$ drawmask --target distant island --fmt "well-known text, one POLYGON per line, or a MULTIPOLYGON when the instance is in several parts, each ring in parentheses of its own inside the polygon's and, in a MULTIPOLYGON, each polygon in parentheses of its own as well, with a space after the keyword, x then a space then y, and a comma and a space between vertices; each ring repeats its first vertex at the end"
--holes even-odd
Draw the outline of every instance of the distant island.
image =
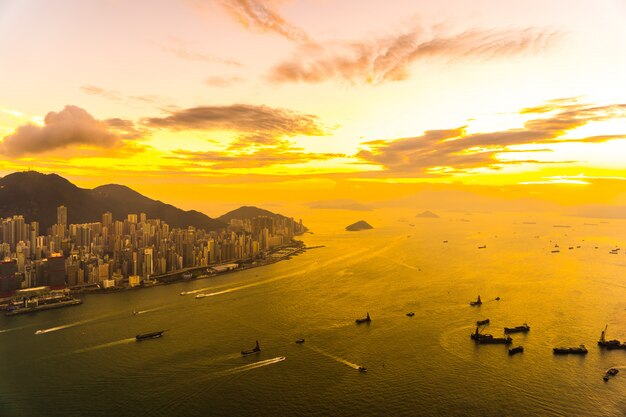
POLYGON ((430 211, 425 211, 416 215, 415 217, 422 218, 441 218, 438 215, 430 211))
POLYGON ((348 231, 359 231, 364 230, 373 229, 373 227, 365 221, 361 220, 346 227, 345 230, 348 231))

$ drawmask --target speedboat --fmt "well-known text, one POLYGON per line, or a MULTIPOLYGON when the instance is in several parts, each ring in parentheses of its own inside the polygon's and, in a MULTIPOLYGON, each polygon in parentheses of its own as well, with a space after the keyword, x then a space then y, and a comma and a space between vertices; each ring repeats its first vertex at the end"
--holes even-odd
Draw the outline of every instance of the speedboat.
POLYGON ((149 332, 151 333, 140 334, 136 335, 136 339, 137 341, 141 341, 146 339, 150 339, 157 338, 161 337, 165 330, 159 330, 161 331, 149 332))
POLYGON ((297 344, 301 344, 305 342, 305 339, 303 338, 299 339, 298 339, 294 342, 297 344))
POLYGON ((44 334, 45 332, 45 330, 37 330, 35 333, 35 335, 44 334))
POLYGON ((208 297, 208 294, 201 293, 199 294, 198 294, 194 297, 197 299, 208 297))
POLYGON ((358 369, 358 371, 363 373, 366 372, 367 372, 367 368, 363 367, 364 366, 359 366, 358 369))

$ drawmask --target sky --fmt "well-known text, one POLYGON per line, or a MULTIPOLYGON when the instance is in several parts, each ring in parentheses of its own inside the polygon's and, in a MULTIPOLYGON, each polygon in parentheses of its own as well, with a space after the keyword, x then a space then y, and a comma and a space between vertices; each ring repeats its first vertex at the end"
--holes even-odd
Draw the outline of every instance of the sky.
POLYGON ((204 0, 158 1, 0 0, 0 176, 27 169, 60 174, 83 188, 118 182, 156 199, 212 215, 243 204, 274 206, 296 204, 319 210, 332 209, 365 210, 385 206, 437 206, 445 200, 449 207, 482 199, 541 207, 546 205, 618 207, 626 203, 626 0, 528 0, 523 2, 503 0, 204 0))

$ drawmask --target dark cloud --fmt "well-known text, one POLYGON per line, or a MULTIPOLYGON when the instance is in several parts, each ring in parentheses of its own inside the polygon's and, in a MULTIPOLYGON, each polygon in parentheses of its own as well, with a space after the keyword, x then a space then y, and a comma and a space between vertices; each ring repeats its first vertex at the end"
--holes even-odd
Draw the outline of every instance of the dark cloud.
POLYGON ((111 131, 117 134, 120 138, 128 140, 140 140, 146 138, 150 136, 149 130, 136 126, 133 121, 119 118, 104 119, 103 121, 109 129, 111 131))
MULTIPOLYGON (((569 101, 557 106, 551 104, 550 115, 545 117, 528 121, 522 129, 472 134, 467 134, 464 127, 454 129, 426 131, 422 136, 385 141, 378 140, 363 143, 364 147, 356 156, 367 162, 378 164, 399 175, 440 176, 462 173, 468 173, 477 168, 501 169, 503 165, 535 163, 571 163, 576 161, 547 162, 536 160, 507 160, 502 157, 509 153, 538 152, 538 148, 527 151, 509 148, 519 145, 539 145, 578 142, 602 142, 625 137, 626 135, 595 136, 579 139, 565 139, 561 137, 569 131, 592 122, 602 121, 626 116, 626 105, 593 106, 569 101)), ((531 113, 548 113, 542 109, 531 113)))
POLYGON ((144 122, 147 126, 155 128, 164 128, 176 130, 187 129, 224 130, 243 132, 260 136, 285 137, 291 137, 299 135, 312 136, 321 136, 327 134, 321 125, 317 116, 299 113, 289 110, 255 105, 235 104, 227 106, 202 106, 172 111, 167 117, 156 117, 145 119, 144 122))
POLYGON ((6 136, 0 144, 0 153, 12 157, 19 157, 68 147, 72 145, 84 145, 101 148, 112 148, 121 144, 121 139, 109 129, 107 123, 97 120, 82 108, 68 104, 61 112, 49 112, 45 117, 43 126, 29 124, 18 127, 11 135, 6 136))
POLYGON ((543 51, 560 35, 555 31, 530 28, 518 30, 472 30, 452 35, 443 34, 431 29, 415 28, 399 34, 366 41, 338 42, 322 46, 303 45, 292 58, 275 66, 269 74, 269 79, 278 82, 298 82, 315 83, 333 79, 341 79, 354 83, 367 83, 376 84, 407 79, 410 75, 412 64, 419 60, 430 58, 475 58, 486 59, 511 56, 522 53, 543 51))
POLYGON ((310 42, 309 37, 304 30, 286 21, 275 9, 276 1, 268 0, 220 0, 221 5, 241 24, 248 29, 264 32, 274 32, 290 40, 301 43, 306 43, 310 42))

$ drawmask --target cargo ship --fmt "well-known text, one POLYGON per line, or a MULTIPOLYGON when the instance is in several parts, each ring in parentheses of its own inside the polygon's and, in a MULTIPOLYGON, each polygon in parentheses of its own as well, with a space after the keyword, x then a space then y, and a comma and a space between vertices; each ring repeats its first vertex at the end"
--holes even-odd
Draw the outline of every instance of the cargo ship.
POLYGON ((553 348, 553 353, 556 354, 586 354, 589 352, 588 351, 584 345, 580 345, 579 347, 557 347, 553 348))
POLYGON ((508 334, 509 333, 529 332, 530 328, 525 322, 523 325, 514 327, 512 328, 504 327, 504 332, 508 334))
POLYGON ((162 336, 165 331, 166 330, 162 330, 158 331, 136 335, 136 340, 139 341, 156 338, 162 337, 162 336))

